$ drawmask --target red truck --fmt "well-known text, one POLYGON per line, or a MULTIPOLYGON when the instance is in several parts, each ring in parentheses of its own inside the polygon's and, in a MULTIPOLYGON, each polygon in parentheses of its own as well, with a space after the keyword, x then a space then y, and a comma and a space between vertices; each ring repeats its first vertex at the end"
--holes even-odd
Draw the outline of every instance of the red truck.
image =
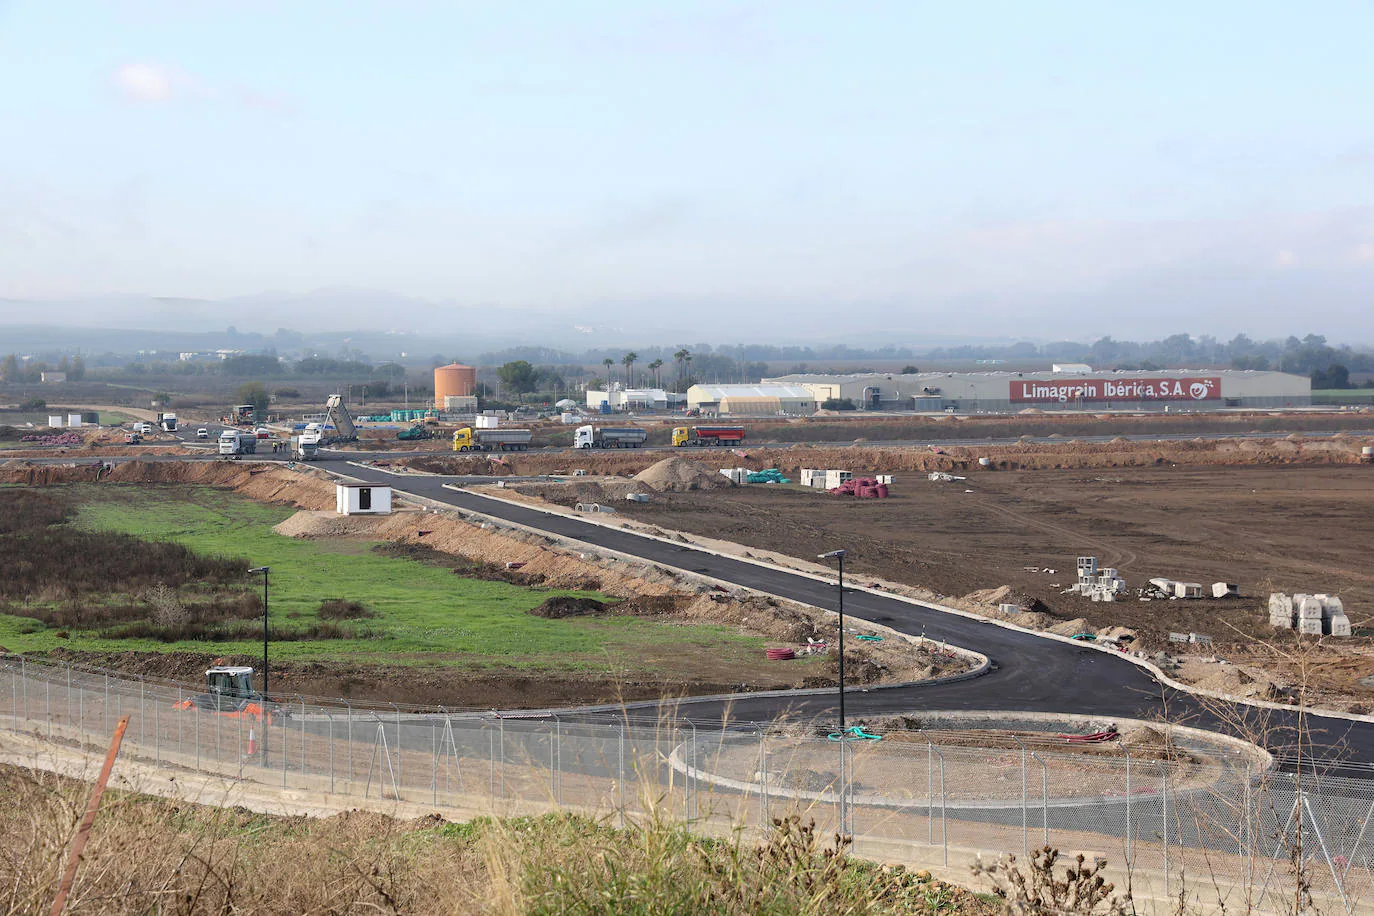
POLYGON ((692 446, 710 446, 733 445, 742 442, 745 437, 745 429, 741 426, 697 426, 693 427, 678 427, 673 430, 672 444, 677 447, 692 446))

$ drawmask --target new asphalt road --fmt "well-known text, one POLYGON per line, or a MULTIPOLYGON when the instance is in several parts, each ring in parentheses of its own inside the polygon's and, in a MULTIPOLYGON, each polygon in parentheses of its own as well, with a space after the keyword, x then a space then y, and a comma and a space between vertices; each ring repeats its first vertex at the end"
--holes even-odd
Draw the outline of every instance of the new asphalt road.
MULTIPOLYGON (((1193 697, 1161 685, 1147 671, 1115 653, 1053 640, 891 597, 846 588, 845 615, 983 652, 994 665, 987 675, 959 683, 846 691, 849 715, 891 714, 929 709, 974 709, 1072 713, 1145 718, 1167 715, 1170 720, 1228 731, 1234 729, 1193 697)), ((836 586, 802 575, 547 512, 444 487, 444 478, 394 475, 378 469, 350 466, 336 470, 362 481, 393 486, 395 490, 513 522, 553 534, 804 603, 834 610, 838 596, 836 586)), ((1354 764, 1374 764, 1374 725, 1337 718, 1308 715, 1305 729, 1318 754, 1354 764)), ((737 721, 765 721, 785 712, 806 716, 828 716, 837 712, 836 696, 754 697, 744 694, 729 701, 729 716, 737 721)), ((1289 750, 1297 720, 1295 711, 1266 711, 1273 732, 1270 749, 1281 755, 1289 750)), ((685 701, 680 709, 688 715, 715 718, 726 714, 726 704, 719 700, 685 701)))

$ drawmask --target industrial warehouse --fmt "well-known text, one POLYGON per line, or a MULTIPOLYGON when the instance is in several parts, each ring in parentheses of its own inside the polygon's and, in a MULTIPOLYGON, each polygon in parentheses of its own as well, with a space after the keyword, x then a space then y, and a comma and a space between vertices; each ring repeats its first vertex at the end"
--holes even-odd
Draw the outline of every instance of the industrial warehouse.
POLYGON ((1228 370, 1095 371, 1087 365, 1073 364, 1035 372, 796 374, 766 379, 759 385, 695 385, 687 393, 688 407, 708 413, 734 416, 793 415, 810 413, 829 402, 851 402, 857 409, 929 412, 1007 413, 1032 408, 1056 409, 1209 410, 1228 408, 1277 408, 1310 406, 1312 382, 1307 377, 1274 371, 1228 370))

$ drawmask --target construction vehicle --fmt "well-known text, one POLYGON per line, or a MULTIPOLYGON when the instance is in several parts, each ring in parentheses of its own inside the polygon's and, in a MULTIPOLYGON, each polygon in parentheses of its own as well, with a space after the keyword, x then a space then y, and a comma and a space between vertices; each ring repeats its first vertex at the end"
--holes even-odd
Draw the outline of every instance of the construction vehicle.
POLYGON ((226 429, 221 434, 218 440, 218 454, 224 458, 236 458, 242 455, 256 453, 257 439, 253 433, 235 429, 226 429))
POLYGON ((315 460, 318 456, 320 437, 317 433, 307 431, 290 438, 291 453, 295 459, 306 461, 315 460))
POLYGON ((647 441, 647 432, 642 428, 619 427, 599 427, 591 425, 586 425, 576 428, 573 446, 578 449, 627 448, 639 448, 647 441))
POLYGON ((672 444, 677 447, 701 447, 739 444, 744 440, 746 432, 742 426, 698 426, 694 427, 678 427, 673 429, 672 444))
POLYGON ((177 428, 177 415, 173 412, 159 412, 157 415, 157 422, 159 427, 166 432, 175 432, 177 428))
POLYGON ((352 418, 343 402, 343 398, 340 394, 329 395, 326 404, 326 413, 321 428, 321 435, 320 444, 325 445, 340 442, 352 442, 357 441, 358 437, 355 425, 352 418), (325 435, 324 431, 332 424, 335 433, 331 435, 325 435))
POLYGON ((250 404, 238 405, 234 407, 232 415, 225 420, 235 425, 253 425, 255 410, 254 405, 250 404))
POLYGON ((413 441, 428 440, 434 438, 433 433, 427 426, 420 424, 416 424, 408 429, 398 433, 396 438, 401 441, 413 441))
POLYGON ((284 714, 283 708, 265 697, 252 686, 254 668, 216 664, 205 671, 206 692, 181 700, 174 708, 210 712, 230 718, 249 718, 271 724, 273 716, 284 714))
POLYGON ((453 450, 458 452, 477 451, 521 451, 527 449, 532 438, 532 432, 526 429, 481 428, 462 427, 453 433, 453 450))

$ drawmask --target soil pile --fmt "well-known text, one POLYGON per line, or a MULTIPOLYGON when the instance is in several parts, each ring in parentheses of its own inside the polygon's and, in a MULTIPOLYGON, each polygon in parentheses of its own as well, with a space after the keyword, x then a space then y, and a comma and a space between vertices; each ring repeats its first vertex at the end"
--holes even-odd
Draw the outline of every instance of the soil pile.
POLYGON ((304 539, 375 537, 379 518, 364 516, 340 516, 334 511, 321 511, 301 510, 272 528, 274 532, 282 536, 304 539))
POLYGON ((556 596, 548 599, 538 606, 526 612, 534 616, 549 619, 560 619, 570 617, 598 615, 605 612, 607 605, 603 602, 594 599, 572 596, 556 596))
POLYGON ((725 488, 735 486, 730 480, 702 463, 674 456, 662 460, 636 475, 634 479, 660 492, 682 492, 696 490, 725 488))
POLYGON ((1167 736, 1155 728, 1142 724, 1137 724, 1125 728, 1120 734, 1120 739, 1122 743, 1130 747, 1150 748, 1161 749, 1167 748, 1170 742, 1167 736))

